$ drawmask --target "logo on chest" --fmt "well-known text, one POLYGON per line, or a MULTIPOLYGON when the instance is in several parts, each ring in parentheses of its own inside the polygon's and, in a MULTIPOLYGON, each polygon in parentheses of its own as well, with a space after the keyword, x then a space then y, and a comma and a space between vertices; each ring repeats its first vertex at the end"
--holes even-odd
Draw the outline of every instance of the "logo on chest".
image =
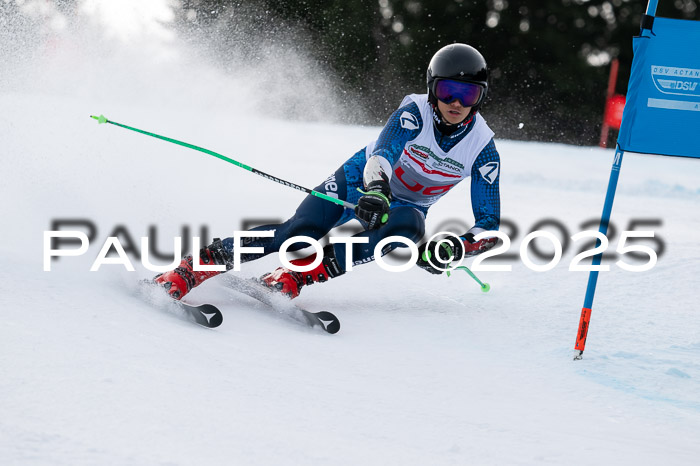
POLYGON ((404 155, 412 162, 411 164, 420 168, 425 173, 431 175, 436 175, 448 178, 462 178, 462 173, 464 169, 464 165, 457 161, 449 157, 441 158, 433 152, 427 147, 415 144, 413 144, 404 149, 404 155))

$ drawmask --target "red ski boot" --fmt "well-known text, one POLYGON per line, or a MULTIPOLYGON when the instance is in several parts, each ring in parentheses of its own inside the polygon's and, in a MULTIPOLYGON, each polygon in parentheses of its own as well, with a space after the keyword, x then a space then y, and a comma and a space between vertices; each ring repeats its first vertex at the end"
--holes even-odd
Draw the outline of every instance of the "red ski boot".
MULTIPOLYGON (((315 268, 306 272, 297 272, 281 266, 272 272, 262 276, 260 279, 265 286, 285 294, 292 298, 298 297, 301 289, 304 285, 310 285, 317 282, 323 282, 346 273, 339 265, 332 245, 329 245, 324 248, 324 257, 321 263, 315 268)), ((306 266, 312 263, 316 257, 316 253, 307 257, 289 261, 296 266, 306 266)))
MULTIPOLYGON (((157 275, 154 279, 154 282, 163 286, 171 297, 177 300, 181 299, 195 287, 198 286, 206 280, 222 273, 218 271, 195 271, 193 268, 193 258, 191 255, 184 256, 178 267, 172 271, 157 275)), ((200 250, 200 265, 225 265, 228 271, 233 268, 232 261, 229 260, 229 254, 223 247, 220 239, 216 238, 211 245, 200 250)))

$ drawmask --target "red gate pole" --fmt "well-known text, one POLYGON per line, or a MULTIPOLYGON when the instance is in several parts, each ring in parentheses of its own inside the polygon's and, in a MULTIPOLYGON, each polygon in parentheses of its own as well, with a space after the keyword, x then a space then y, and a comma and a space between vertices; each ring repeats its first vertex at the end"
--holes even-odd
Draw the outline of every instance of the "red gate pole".
POLYGON ((619 65, 619 60, 615 58, 611 61, 611 66, 608 84, 603 122, 599 144, 600 147, 605 148, 607 147, 607 142, 609 134, 609 126, 606 122, 605 114, 608 112, 608 104, 615 91, 619 65))

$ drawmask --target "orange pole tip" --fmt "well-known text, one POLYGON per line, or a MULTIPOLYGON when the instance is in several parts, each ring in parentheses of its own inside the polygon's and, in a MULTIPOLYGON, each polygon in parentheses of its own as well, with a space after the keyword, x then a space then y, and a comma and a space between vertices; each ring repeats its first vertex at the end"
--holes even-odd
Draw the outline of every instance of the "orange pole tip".
POLYGON ((588 330, 591 313, 591 309, 587 308, 582 308, 581 316, 576 340, 575 349, 582 352, 585 348, 586 339, 588 330))

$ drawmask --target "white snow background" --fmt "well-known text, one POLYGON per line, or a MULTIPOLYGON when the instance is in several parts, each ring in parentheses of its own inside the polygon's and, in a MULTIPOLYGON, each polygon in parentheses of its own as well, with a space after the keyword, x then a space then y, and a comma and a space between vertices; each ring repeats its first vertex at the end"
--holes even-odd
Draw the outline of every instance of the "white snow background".
MULTIPOLYGON (((108 235, 121 224, 137 242, 155 224, 159 251, 172 251, 172 238, 207 225, 211 236, 228 236, 247 219, 282 219, 292 214, 304 195, 204 154, 108 125, 98 125, 89 115, 102 113, 116 121, 199 145, 299 184, 314 188, 381 129, 334 124, 339 113, 356 111, 313 74, 314 64, 292 50, 232 65, 226 74, 161 29, 120 37, 99 24, 98 3, 85 1, 77 19, 51 12, 24 12, 35 22, 42 18, 48 26, 36 45, 12 17, 1 47, 0 124, 2 180, 0 184, 0 465, 184 464, 309 465, 697 464, 700 453, 700 233, 700 165, 698 160, 626 154, 612 219, 620 231, 633 219, 661 219, 662 225, 653 229, 666 248, 652 271, 629 273, 614 265, 600 276, 584 360, 573 362, 573 349, 588 273, 567 270, 580 244, 570 245, 556 269, 539 273, 514 260, 512 272, 480 272, 493 289, 485 294, 465 273, 436 277, 416 268, 404 273, 389 273, 370 263, 328 283, 305 288, 297 303, 311 310, 331 310, 342 320, 341 332, 331 336, 285 321, 254 300, 226 289, 221 278, 212 279, 190 294, 190 302, 212 302, 224 311, 224 325, 207 331, 170 312, 152 307, 132 295, 134 281, 150 275, 135 259, 136 273, 114 264, 88 271, 108 235), (43 272, 43 235, 54 219, 91 219, 98 231, 85 256, 54 259, 51 272, 43 272), (279 118, 290 109, 308 121, 279 118)), ((496 140, 501 156, 502 215, 519 226, 510 251, 517 252, 524 236, 539 219, 557 218, 572 235, 601 211, 614 151, 595 148, 496 140)), ((466 181, 429 211, 427 232, 450 219, 472 220, 466 181)), ((280 265, 272 256, 243 266, 242 276, 257 276, 280 265)))

